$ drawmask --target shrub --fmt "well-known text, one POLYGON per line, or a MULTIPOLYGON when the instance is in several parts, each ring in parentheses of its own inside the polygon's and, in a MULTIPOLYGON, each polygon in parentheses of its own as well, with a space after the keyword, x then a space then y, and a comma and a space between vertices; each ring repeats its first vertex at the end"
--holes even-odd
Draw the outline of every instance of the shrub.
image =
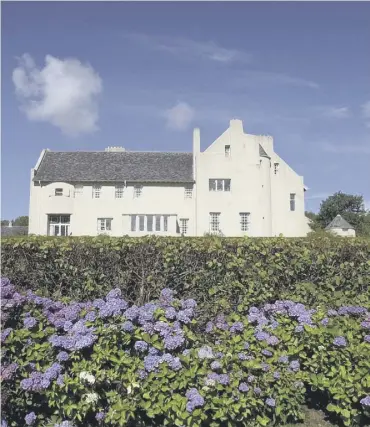
POLYGON ((360 423, 367 415, 370 386, 368 377, 370 348, 368 333, 370 318, 366 308, 347 306, 338 310, 308 309, 302 304, 287 300, 259 306, 242 305, 230 316, 219 315, 208 321, 204 330, 197 329, 198 307, 193 299, 177 299, 171 290, 163 289, 158 300, 140 306, 130 305, 122 298, 120 289, 113 289, 103 298, 79 303, 71 301, 55 301, 29 292, 20 295, 7 279, 1 279, 2 309, 2 406, 8 425, 67 426, 164 426, 261 426, 302 419, 301 405, 304 401, 306 388, 317 387, 327 394, 329 401, 328 410, 336 412, 344 424, 360 423))
POLYGON ((20 289, 31 289, 56 300, 66 296, 84 301, 100 297, 114 287, 121 288, 123 297, 130 303, 141 305, 158 297, 161 289, 168 287, 175 289, 181 298, 193 297, 197 300, 201 316, 200 321, 220 311, 231 312, 244 301, 262 304, 282 297, 308 304, 328 303, 338 305, 354 303, 369 306, 370 264, 370 240, 360 239, 320 238, 316 239, 260 238, 253 239, 247 238, 238 239, 213 237, 202 238, 157 238, 153 237, 137 238, 55 238, 35 237, 23 239, 2 239, 2 272, 20 289))

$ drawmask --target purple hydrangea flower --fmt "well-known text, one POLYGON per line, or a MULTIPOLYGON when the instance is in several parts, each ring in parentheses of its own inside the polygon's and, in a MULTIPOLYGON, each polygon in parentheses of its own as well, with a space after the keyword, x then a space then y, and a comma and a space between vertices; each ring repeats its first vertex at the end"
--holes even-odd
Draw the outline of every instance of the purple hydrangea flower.
POLYGON ((268 340, 266 340, 269 345, 274 346, 278 344, 279 344, 279 339, 275 336, 271 336, 266 339, 268 340))
POLYGON ((261 388, 257 387, 254 388, 254 393, 258 395, 260 395, 262 392, 261 388))
POLYGON ((229 329, 229 327, 226 320, 224 315, 218 315, 215 320, 215 324, 216 328, 220 329, 225 331, 229 329))
POLYGON ((11 328, 7 328, 3 330, 1 336, 1 343, 4 343, 6 339, 12 331, 13 329, 11 328))
POLYGON ((268 372, 270 369, 270 365, 266 363, 261 363, 262 370, 265 372, 268 372))
POLYGON ((177 314, 177 319, 182 322, 182 323, 187 324, 191 322, 191 318, 193 315, 192 309, 186 309, 184 310, 180 310, 177 314))
POLYGON ((165 311, 165 315, 166 319, 172 320, 176 318, 177 314, 176 309, 172 307, 167 307, 165 311))
POLYGON ((59 362, 66 361, 69 359, 69 356, 67 352, 63 351, 62 350, 59 354, 58 352, 57 359, 59 362))
POLYGON ((304 328, 303 325, 298 325, 297 327, 296 325, 295 332, 299 333, 302 332, 303 332, 304 328))
POLYGON ((107 294, 106 299, 107 300, 115 299, 119 299, 121 296, 121 289, 117 288, 113 289, 107 294))
POLYGON ((261 352, 262 354, 269 357, 273 355, 274 354, 270 351, 266 349, 263 349, 261 352))
POLYGON ((30 329, 34 327, 37 323, 37 320, 33 317, 26 317, 24 320, 24 327, 28 329, 30 329))
POLYGON ((139 378, 143 380, 144 379, 148 376, 148 374, 144 369, 143 371, 142 369, 137 372, 139 378))
POLYGON ((134 346, 135 350, 139 352, 143 352, 147 350, 148 348, 148 344, 144 341, 137 341, 134 346))
POLYGON ((347 345, 346 339, 342 336, 341 336, 334 338, 333 344, 338 347, 346 347, 347 345))
POLYGON ((336 310, 332 309, 330 309, 329 311, 328 309, 327 315, 331 317, 339 315, 338 314, 338 312, 336 310))
POLYGON ((127 321, 123 323, 122 328, 124 331, 129 332, 133 332, 134 330, 134 326, 132 322, 131 321, 127 321))
POLYGON ((201 407, 203 406, 205 402, 203 397, 201 396, 196 388, 192 388, 186 392, 186 397, 188 400, 186 407, 187 411, 191 413, 196 407, 201 407))
POLYGON ((229 384, 230 379, 228 374, 220 374, 218 377, 218 381, 221 385, 225 385, 229 384))
POLYGON ((31 412, 25 416, 25 421, 27 425, 33 425, 36 420, 37 417, 36 416, 34 412, 31 412))
POLYGON ((201 347, 198 351, 198 356, 200 359, 204 359, 209 358, 209 359, 214 358, 214 355, 211 347, 207 346, 203 346, 205 347, 201 347))
POLYGON ((267 405, 271 407, 275 407, 276 404, 275 399, 271 398, 267 398, 265 402, 266 404, 267 405))
POLYGON ((289 360, 288 356, 284 355, 282 356, 280 356, 278 360, 281 363, 287 364, 289 361, 289 360))
POLYGON ((210 366, 212 370, 216 370, 221 369, 222 366, 220 362, 216 361, 213 361, 210 366))
POLYGON ((182 309, 192 309, 196 308, 197 304, 195 300, 193 299, 186 299, 188 300, 181 301, 181 305, 182 309))
POLYGON ((329 320, 327 317, 321 320, 321 324, 324 326, 327 326, 329 322, 329 320))
POLYGON ((185 338, 182 336, 184 335, 172 335, 174 336, 169 336, 164 339, 164 345, 166 349, 171 350, 177 349, 183 345, 185 341, 185 338))
POLYGON ((160 363, 161 359, 160 356, 154 355, 149 355, 144 358, 144 365, 145 369, 147 372, 151 372, 155 371, 158 367, 160 363))
POLYGON ((239 390, 239 391, 243 392, 247 392, 249 391, 249 387, 245 382, 241 382, 243 383, 240 383, 238 388, 239 390))
POLYGON ((248 382, 251 383, 255 381, 255 376, 251 375, 249 375, 247 379, 248 382))
POLYGON ((12 379, 14 375, 18 368, 18 364, 16 363, 10 363, 10 364, 1 368, 1 376, 2 380, 7 381, 12 379))
POLYGON ((360 400, 360 402, 363 406, 370 407, 370 395, 367 396, 360 400))
POLYGON ((133 305, 124 312, 124 315, 128 320, 133 321, 137 319, 139 315, 139 308, 135 305, 133 305))
POLYGON ((161 292, 159 300, 159 302, 162 307, 166 307, 171 305, 173 303, 174 299, 174 291, 168 288, 164 288, 161 292))
POLYGON ((256 333, 255 336, 258 341, 262 341, 267 340, 270 336, 267 332, 263 331, 260 331, 256 333))
POLYGON ((365 335, 364 337, 364 341, 368 343, 370 343, 370 335, 365 335))
POLYGON ((365 329, 370 329, 370 320, 366 320, 361 323, 361 327, 365 329))
POLYGON ((182 353, 182 355, 187 356, 190 354, 190 350, 189 349, 185 349, 182 353))
POLYGON ((232 333, 241 332, 244 330, 244 324, 241 322, 235 322, 230 328, 230 332, 232 333))
POLYGON ((247 350, 250 348, 250 344, 247 342, 245 342, 244 345, 244 349, 247 350))
POLYGON ((274 379, 280 379, 281 376, 279 372, 277 371, 275 371, 273 375, 274 379))
POLYGON ((94 322, 96 318, 96 313, 93 311, 91 311, 87 313, 85 317, 85 320, 90 322, 94 322))
POLYGON ((300 364, 298 360, 293 360, 289 365, 290 369, 295 372, 299 370, 300 368, 300 364))
POLYGON ((213 322, 209 321, 210 322, 207 322, 205 330, 206 333, 209 333, 213 331, 214 326, 213 322))
POLYGON ((64 377, 63 375, 59 375, 56 381, 57 385, 59 386, 63 386, 64 384, 64 377))
POLYGON ((105 413, 103 412, 98 412, 95 417, 98 422, 99 422, 103 421, 105 417, 105 413))

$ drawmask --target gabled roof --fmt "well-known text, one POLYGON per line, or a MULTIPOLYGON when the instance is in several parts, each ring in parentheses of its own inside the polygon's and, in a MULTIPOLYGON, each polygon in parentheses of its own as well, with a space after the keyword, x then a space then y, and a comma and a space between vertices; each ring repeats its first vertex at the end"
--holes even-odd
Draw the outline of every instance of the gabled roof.
POLYGON ((328 225, 325 229, 342 228, 354 229, 354 227, 347 222, 342 216, 338 214, 328 225))
POLYGON ((46 151, 34 176, 33 181, 56 182, 121 182, 125 181, 148 182, 193 182, 193 158, 192 153, 158 152, 56 152, 46 151))

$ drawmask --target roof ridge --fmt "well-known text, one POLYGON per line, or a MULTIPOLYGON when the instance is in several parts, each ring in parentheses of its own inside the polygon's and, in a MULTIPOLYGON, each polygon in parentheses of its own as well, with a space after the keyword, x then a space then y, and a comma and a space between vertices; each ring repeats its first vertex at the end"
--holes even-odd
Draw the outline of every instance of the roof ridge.
POLYGON ((188 151, 133 151, 129 150, 123 151, 104 151, 106 150, 100 151, 96 150, 92 151, 88 150, 84 151, 85 150, 67 151, 52 151, 50 150, 46 153, 74 153, 72 154, 81 153, 107 153, 112 154, 112 153, 116 154, 135 153, 144 153, 146 154, 150 153, 163 154, 192 154, 192 152, 188 151))

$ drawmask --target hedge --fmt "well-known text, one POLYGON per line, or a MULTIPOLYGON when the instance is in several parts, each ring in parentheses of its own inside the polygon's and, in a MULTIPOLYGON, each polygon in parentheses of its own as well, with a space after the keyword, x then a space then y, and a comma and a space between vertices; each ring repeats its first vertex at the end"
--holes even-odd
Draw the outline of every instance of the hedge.
POLYGON ((122 295, 128 302, 140 305, 158 297, 161 289, 168 287, 175 290, 181 299, 189 297, 196 299, 203 312, 209 315, 219 312, 220 308, 225 312, 233 311, 239 304, 248 301, 257 304, 284 298, 290 298, 312 306, 319 304, 335 307, 345 304, 354 303, 369 307, 370 301, 369 289, 370 279, 370 239, 321 238, 317 239, 290 238, 162 238, 154 237, 132 238, 96 238, 84 237, 60 238, 28 237, 23 239, 3 239, 2 244, 2 276, 8 277, 19 289, 31 289, 42 295, 56 299, 67 297, 84 301, 100 297, 113 288, 122 289, 122 295))

